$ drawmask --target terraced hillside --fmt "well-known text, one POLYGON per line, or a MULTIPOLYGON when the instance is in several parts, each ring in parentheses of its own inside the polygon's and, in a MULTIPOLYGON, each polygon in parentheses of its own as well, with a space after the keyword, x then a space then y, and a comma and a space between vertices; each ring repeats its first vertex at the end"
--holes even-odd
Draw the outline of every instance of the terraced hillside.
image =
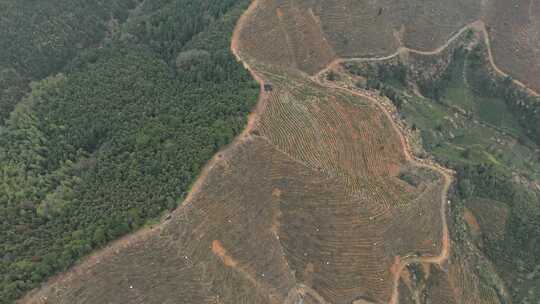
MULTIPOLYGON (((22 299, 20 303, 316 303, 354 304, 396 303, 510 303, 511 299, 494 266, 471 240, 459 232, 469 224, 497 238, 503 233, 500 224, 490 224, 490 213, 476 219, 474 213, 485 201, 472 202, 464 221, 460 216, 463 205, 457 205, 455 210, 447 195, 453 181, 453 172, 442 167, 429 158, 419 159, 412 153, 415 138, 406 135, 395 108, 386 98, 341 80, 359 79, 355 75, 345 74, 336 57, 378 57, 394 53, 396 49, 402 47, 393 60, 406 53, 413 57, 432 50, 452 56, 452 33, 467 34, 466 25, 476 20, 492 6, 490 1, 434 1, 424 6, 412 1, 269 1, 255 1, 240 19, 232 41, 232 50, 261 86, 260 98, 244 132, 230 145, 215 156, 206 167, 184 203, 160 224, 118 241, 22 299)), ((417 82, 407 93, 422 95, 417 82)), ((419 122, 435 123, 421 116, 417 127, 428 129, 419 122)), ((501 207, 492 214, 506 214, 505 208, 501 207)), ((440 70, 446 70, 448 62, 441 60, 440 70)))

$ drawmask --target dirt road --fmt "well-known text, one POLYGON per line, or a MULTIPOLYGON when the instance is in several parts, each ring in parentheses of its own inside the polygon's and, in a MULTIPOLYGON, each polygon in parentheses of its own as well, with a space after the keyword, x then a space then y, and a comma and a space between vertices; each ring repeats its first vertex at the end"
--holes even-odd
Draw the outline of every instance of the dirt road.
MULTIPOLYGON (((398 49, 395 53, 382 57, 358 58, 339 58, 330 63, 327 67, 310 78, 321 85, 332 89, 345 91, 351 94, 370 100, 379 107, 392 123, 393 127, 399 135, 402 146, 407 159, 417 166, 425 167, 436 171, 442 175, 444 179, 444 186, 441 195, 441 205, 440 210, 442 229, 442 233, 441 242, 442 246, 440 254, 436 256, 412 257, 404 259, 396 258, 396 262, 392 268, 394 288, 388 304, 395 304, 399 303, 399 280, 404 269, 409 265, 413 263, 419 263, 436 264, 442 266, 449 258, 451 245, 447 221, 447 207, 449 202, 447 194, 453 181, 453 172, 436 164, 428 164, 415 158, 412 153, 405 136, 388 111, 381 103, 371 96, 342 87, 321 81, 321 76, 330 70, 336 68, 343 63, 348 62, 383 61, 397 57, 402 53, 407 52, 425 55, 436 55, 442 52, 453 42, 465 32, 471 30, 481 33, 488 52, 488 59, 494 71, 503 77, 510 76, 497 66, 493 57, 489 35, 483 20, 478 20, 464 27, 447 40, 445 44, 432 51, 423 51, 402 47, 398 49)), ((531 96, 540 96, 537 92, 529 88, 524 83, 514 79, 513 82, 528 92, 531 96)))
MULTIPOLYGON (((368 95, 345 88, 319 81, 319 76, 330 69, 335 67, 345 60, 352 60, 350 59, 338 59, 330 63, 328 67, 319 72, 316 76, 311 78, 319 84, 329 89, 345 91, 353 95, 358 96, 371 101, 385 114, 399 136, 403 151, 408 161, 418 166, 428 168, 436 171, 440 173, 444 180, 443 190, 441 194, 441 201, 440 212, 442 228, 441 245, 442 243, 441 253, 436 256, 428 256, 415 258, 397 259, 397 264, 392 267, 395 270, 393 279, 394 287, 388 304, 397 304, 399 300, 399 280, 404 269, 412 263, 419 262, 435 264, 441 265, 447 261, 450 251, 450 240, 447 222, 447 194, 453 181, 453 176, 451 171, 435 164, 427 164, 416 159, 411 151, 407 140, 387 109, 376 99, 368 95)), ((239 20, 234 32, 231 45, 231 49, 233 53, 239 61, 243 62, 244 67, 249 70, 255 80, 260 84, 261 90, 261 94, 258 106, 250 120, 247 130, 251 128, 264 106, 266 98, 264 94, 264 79, 258 75, 256 71, 243 59, 239 47, 239 36, 249 17, 257 8, 261 0, 254 0, 246 11, 239 20)), ((441 52, 446 48, 464 32, 470 28, 469 26, 463 28, 448 40, 444 45, 433 51, 429 52, 424 52, 413 50, 415 52, 430 54, 436 54, 441 52)), ((305 286, 297 286, 298 291, 308 293, 315 297, 321 303, 327 303, 318 293, 305 286)), ((399 55, 404 49, 404 47, 392 55, 378 58, 364 59, 367 60, 386 60, 399 55)))
MULTIPOLYGON (((334 69, 342 63, 351 62, 364 62, 385 61, 397 57, 401 54, 406 53, 413 53, 423 55, 436 55, 442 52, 464 33, 469 30, 481 33, 488 52, 488 59, 494 71, 502 77, 506 77, 510 76, 496 65, 492 52, 491 44, 491 40, 485 24, 482 20, 478 20, 463 27, 446 41, 446 43, 434 50, 430 51, 425 51, 413 49, 406 47, 401 47, 397 49, 397 51, 389 55, 380 57, 341 58, 338 58, 334 60, 325 68, 312 77, 311 78, 315 80, 330 70, 334 69)), ((528 87, 522 82, 514 78, 513 82, 533 96, 540 96, 537 92, 528 87)))
MULTIPOLYGON (((487 49, 489 62, 492 67, 500 76, 504 77, 508 77, 509 75, 499 68, 496 64, 492 53, 491 42, 486 26, 484 22, 480 20, 472 24, 471 23, 471 28, 482 33, 483 33, 484 40, 487 49)), ((537 92, 528 87, 523 83, 517 79, 513 79, 514 84, 519 86, 533 96, 540 96, 537 92)))
POLYGON ((448 198, 447 194, 453 182, 453 172, 435 163, 426 163, 426 161, 417 159, 414 155, 403 132, 397 124, 389 111, 382 105, 380 101, 369 95, 365 94, 346 88, 324 82, 318 81, 319 85, 335 90, 340 90, 348 93, 368 100, 375 104, 385 115, 391 123, 395 131, 399 136, 403 151, 407 160, 416 166, 427 168, 436 171, 443 177, 444 181, 443 189, 441 193, 441 202, 440 211, 442 230, 441 242, 442 246, 440 255, 434 256, 414 257, 402 259, 400 258, 396 259, 396 264, 392 266, 393 278, 394 287, 391 297, 388 303, 393 304, 399 303, 399 280, 404 269, 409 265, 413 263, 421 263, 436 264, 442 266, 448 259, 450 252, 450 239, 447 221, 447 214, 448 198))

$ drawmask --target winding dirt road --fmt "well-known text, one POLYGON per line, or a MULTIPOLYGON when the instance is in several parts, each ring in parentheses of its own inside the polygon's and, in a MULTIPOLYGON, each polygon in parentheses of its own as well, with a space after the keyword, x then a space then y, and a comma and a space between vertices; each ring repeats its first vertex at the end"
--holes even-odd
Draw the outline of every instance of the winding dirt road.
MULTIPOLYGON (((432 51, 424 51, 401 47, 395 53, 381 57, 353 58, 338 58, 333 61, 326 67, 310 78, 322 86, 332 89, 344 91, 349 93, 372 101, 387 117, 391 121, 394 128, 399 135, 402 146, 407 159, 415 165, 428 168, 436 171, 442 175, 444 179, 444 186, 441 196, 441 204, 440 211, 442 228, 441 253, 436 256, 412 257, 404 259, 397 257, 394 266, 392 267, 394 287, 392 295, 388 303, 393 304, 399 304, 399 280, 404 269, 409 265, 413 263, 420 263, 435 264, 441 266, 448 260, 450 253, 450 239, 447 221, 448 192, 453 182, 453 171, 434 163, 428 164, 424 161, 415 158, 412 153, 407 139, 386 108, 382 106, 381 102, 369 95, 365 94, 332 84, 321 81, 321 76, 330 70, 334 69, 343 63, 350 62, 385 61, 396 57, 403 53, 408 52, 423 55, 436 55, 441 53, 447 48, 466 31, 471 30, 481 33, 485 43, 488 55, 488 60, 494 71, 504 78, 510 76, 497 66, 493 57, 489 35, 485 24, 482 20, 478 20, 464 27, 455 34, 449 38, 445 44, 432 51)), ((513 79, 513 82, 533 96, 540 96, 537 92, 531 89, 519 80, 513 79)))
POLYGON ((393 280, 394 285, 391 297, 388 304, 399 304, 399 280, 404 269, 409 265, 415 263, 419 263, 436 264, 442 267, 444 263, 448 260, 450 253, 450 239, 447 221, 448 192, 453 182, 453 171, 445 168, 437 164, 418 159, 413 154, 406 137, 389 112, 381 103, 382 102, 373 97, 350 89, 327 83, 318 81, 319 84, 330 89, 343 91, 370 101, 380 109, 391 123, 395 131, 399 136, 403 151, 407 160, 415 166, 427 168, 436 171, 443 177, 444 181, 443 189, 441 193, 441 202, 440 211, 442 228, 441 245, 442 243, 441 253, 436 256, 410 257, 403 259, 397 257, 394 265, 392 266, 393 280))
MULTIPOLYGON (((343 63, 350 62, 385 61, 396 57, 403 53, 408 52, 423 55, 436 55, 441 53, 447 48, 466 31, 471 30, 481 33, 486 46, 489 62, 495 72, 504 77, 510 76, 497 66, 493 57, 489 35, 485 24, 482 20, 478 20, 464 27, 455 34, 449 38, 445 44, 432 51, 424 51, 401 47, 394 53, 387 56, 379 57, 357 58, 338 58, 333 61, 326 67, 311 78, 312 80, 325 87, 332 89, 344 91, 349 93, 372 101, 387 117, 391 121, 394 128, 399 135, 402 146, 407 159, 415 165, 428 168, 436 171, 442 175, 444 179, 444 186, 441 196, 441 205, 440 210, 442 229, 443 229, 441 242, 442 246, 440 255, 435 256, 411 257, 404 259, 396 257, 396 261, 392 268, 394 287, 392 295, 388 303, 393 304, 399 304, 399 280, 404 269, 409 265, 415 263, 420 263, 435 264, 441 266, 448 260, 450 253, 450 239, 447 221, 448 192, 453 182, 453 172, 435 163, 427 164, 422 160, 416 159, 412 153, 407 139, 386 108, 380 104, 381 102, 369 95, 365 94, 332 84, 321 81, 321 77, 330 70, 334 69, 343 63)), ((513 82, 533 96, 540 96, 537 92, 531 89, 519 80, 513 79, 513 82)))
MULTIPOLYGON (((312 79, 317 79, 322 75, 343 63, 350 62, 365 62, 384 61, 392 59, 404 53, 413 53, 421 55, 436 55, 440 53, 450 46, 450 44, 460 37, 464 33, 469 30, 472 30, 478 33, 481 33, 488 52, 488 59, 494 71, 502 77, 506 77, 511 76, 496 65, 493 55, 491 45, 491 40, 485 24, 483 20, 478 20, 465 26, 449 38, 446 43, 434 50, 430 51, 425 51, 413 49, 406 47, 399 47, 394 53, 380 57, 370 57, 348 58, 338 58, 334 60, 323 69, 313 76, 312 79)), ((533 96, 540 96, 540 94, 527 86, 522 82, 513 78, 513 82, 533 96)))
MULTIPOLYGON (((434 170, 440 174, 444 180, 443 191, 441 192, 440 205, 440 211, 442 230, 441 242, 442 246, 440 254, 436 256, 413 257, 405 258, 396 257, 396 261, 392 268, 393 278, 393 290, 388 303, 395 304, 399 303, 399 281, 402 273, 407 266, 413 263, 422 263, 435 264, 441 266, 448 260, 450 253, 450 239, 447 221, 448 192, 453 181, 453 172, 437 164, 432 163, 428 163, 424 160, 419 160, 414 157, 406 137, 389 112, 381 103, 380 101, 369 95, 365 94, 346 88, 320 81, 320 76, 344 62, 351 61, 381 61, 390 59, 400 55, 403 52, 411 52, 424 55, 435 55, 442 52, 465 32, 470 29, 481 30, 484 34, 489 51, 490 57, 490 63, 499 74, 506 76, 494 63, 491 53, 488 34, 482 21, 478 21, 464 27, 447 40, 445 44, 432 51, 421 51, 402 47, 392 54, 384 57, 364 58, 351 58, 347 59, 339 58, 333 61, 324 69, 319 72, 313 77, 309 77, 320 85, 329 89, 344 91, 348 93, 368 100, 374 103, 386 116, 399 136, 403 151, 407 160, 417 166, 434 170)), ((257 110, 263 109, 265 103, 264 88, 264 79, 257 74, 242 57, 239 48, 239 36, 249 17, 257 8, 261 0, 254 0, 240 19, 234 31, 231 47, 232 52, 236 57, 250 72, 261 87, 261 96, 257 110)), ((298 291, 307 290, 308 293, 312 294, 323 303, 328 303, 323 299, 315 291, 297 286, 298 291)), ((523 83, 515 82, 519 85, 523 86, 523 83)))

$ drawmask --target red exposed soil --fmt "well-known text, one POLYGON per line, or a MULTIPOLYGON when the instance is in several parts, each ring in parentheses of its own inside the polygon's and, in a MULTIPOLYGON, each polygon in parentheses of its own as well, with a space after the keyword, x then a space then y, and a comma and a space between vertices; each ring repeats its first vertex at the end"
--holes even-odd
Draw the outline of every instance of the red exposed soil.
POLYGON ((217 256, 221 258, 225 266, 235 268, 238 264, 232 257, 228 255, 226 250, 223 247, 219 240, 214 240, 212 243, 212 252, 217 256))
POLYGON ((468 225, 471 229, 473 234, 476 235, 480 234, 481 230, 480 226, 477 221, 476 218, 469 209, 465 208, 463 216, 468 225))

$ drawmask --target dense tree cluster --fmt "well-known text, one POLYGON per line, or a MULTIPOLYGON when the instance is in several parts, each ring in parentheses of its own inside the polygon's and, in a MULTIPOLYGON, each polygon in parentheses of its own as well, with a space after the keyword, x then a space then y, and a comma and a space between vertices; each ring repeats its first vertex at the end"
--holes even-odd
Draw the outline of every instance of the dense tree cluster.
POLYGON ((503 202, 509 206, 510 213, 506 227, 506 235, 503 241, 489 239, 485 239, 487 247, 486 253, 494 259, 510 260, 516 262, 518 258, 526 264, 533 266, 540 262, 540 197, 537 192, 531 191, 523 185, 513 182, 511 174, 492 164, 465 164, 454 166, 458 174, 458 193, 463 200, 478 197, 503 202))
MULTIPOLYGON (((460 183, 461 195, 466 198, 474 195, 504 202, 510 207, 510 217, 506 226, 507 234, 503 242, 486 241, 489 247, 487 251, 493 258, 514 259, 518 258, 530 266, 540 263, 540 195, 537 191, 532 191, 522 184, 514 182, 511 173, 498 169, 495 165, 478 164, 458 168, 460 183)), ((512 114, 525 132, 519 140, 526 144, 532 142, 532 146, 540 144, 540 99, 531 96, 521 88, 514 84, 510 77, 500 77, 490 72, 485 46, 479 45, 468 54, 468 79, 473 89, 482 96, 503 98, 512 114)))
MULTIPOLYGON (((248 1, 209 1, 164 0, 144 2, 120 27, 122 31, 107 44, 97 48, 86 47, 62 68, 63 72, 32 83, 30 93, 17 104, 0 129, 0 303, 10 303, 54 273, 66 269, 82 256, 111 240, 140 227, 148 220, 158 217, 165 210, 175 208, 184 196, 203 166, 219 148, 231 141, 244 127, 246 116, 256 100, 259 87, 229 52, 230 36, 237 19, 248 1)), ((14 69, 0 75, 17 83, 17 73, 14 69)), ((39 78, 51 70, 42 71, 24 71, 33 77, 39 78)), ((96 1, 84 5, 84 11, 93 10, 96 1)), ((65 39, 64 32, 55 29, 54 33, 65 39)), ((30 60, 32 53, 20 60, 30 60)))
POLYGON ((391 64, 383 63, 383 64, 359 66, 354 64, 347 64, 345 67, 347 71, 355 75, 360 76, 365 78, 365 84, 357 84, 358 86, 362 86, 368 89, 373 89, 378 90, 381 95, 387 97, 399 110, 406 99, 400 91, 407 86, 407 79, 408 69, 401 61, 395 64, 391 64))
POLYGON ((28 91, 28 81, 41 79, 60 70, 83 49, 101 43, 110 33, 114 24, 126 21, 128 10, 136 6, 136 0, 89 1, 79 0, 19 1, 17 0, 0 1, 0 126, 7 117, 21 96, 28 91))
POLYGON ((12 111, 16 104, 23 96, 26 91, 28 91, 28 87, 25 80, 15 69, 11 68, 7 68, 3 69, 0 69, 0 126, 4 124, 4 120, 8 117, 10 112, 12 111))
MULTIPOLYGON (((508 206, 510 213, 505 229, 505 235, 504 240, 484 239, 485 246, 484 251, 495 261, 512 261, 517 268, 517 261, 532 266, 540 263, 540 193, 529 188, 522 183, 516 181, 510 170, 506 167, 491 163, 483 162, 469 158, 471 151, 467 148, 459 159, 440 159, 458 172, 458 190, 459 198, 463 200, 479 198, 483 198, 501 202, 508 206)), ((465 66, 468 83, 476 96, 487 98, 503 98, 508 107, 509 115, 518 122, 525 133, 519 138, 520 142, 534 149, 540 144, 540 102, 513 83, 510 77, 500 77, 490 70, 485 47, 480 44, 470 51, 460 48, 456 49, 451 62, 445 72, 438 78, 423 82, 420 86, 423 94, 439 102, 445 95, 449 84, 457 69, 465 66)))
POLYGON ((459 47, 454 50, 449 64, 442 74, 437 77, 431 77, 427 78, 425 77, 418 81, 418 87, 423 96, 429 97, 431 99, 435 101, 440 102, 443 97, 455 71, 462 68, 465 56, 466 56, 467 52, 463 47, 459 47))
POLYGON ((532 140, 538 145, 540 145, 540 98, 529 95, 526 91, 514 84, 510 76, 504 77, 494 77, 489 70, 489 65, 486 58, 486 49, 481 45, 471 50, 468 61, 469 67, 470 81, 476 91, 488 96, 502 97, 514 115, 525 132, 528 139, 520 138, 523 140, 532 140))
POLYGON ((215 20, 226 14, 240 0, 223 0, 219 1, 211 0, 201 0, 197 1, 189 0, 160 0, 156 1, 145 1, 140 9, 141 13, 130 20, 126 25, 129 39, 136 41, 138 43, 143 42, 157 55, 169 63, 173 63, 178 54, 178 50, 184 48, 186 44, 196 35, 202 32, 215 20))

